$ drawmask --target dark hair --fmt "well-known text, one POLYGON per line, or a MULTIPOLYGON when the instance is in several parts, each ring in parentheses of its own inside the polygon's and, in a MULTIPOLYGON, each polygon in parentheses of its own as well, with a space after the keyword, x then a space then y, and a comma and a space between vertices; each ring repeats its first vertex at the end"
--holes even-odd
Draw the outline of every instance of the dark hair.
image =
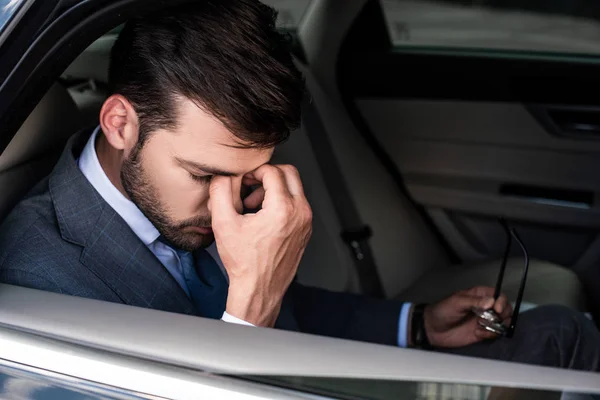
POLYGON ((296 129, 300 122, 300 106, 304 92, 304 82, 302 76, 293 63, 288 38, 276 30, 275 23, 277 11, 255 0, 201 0, 161 10, 157 13, 127 21, 112 50, 109 78, 112 93, 121 94, 132 103, 140 122, 140 146, 149 133, 157 129, 174 129, 177 123, 176 96, 183 96, 191 100, 220 120, 238 139, 252 147, 270 147, 286 140, 292 130, 296 129))

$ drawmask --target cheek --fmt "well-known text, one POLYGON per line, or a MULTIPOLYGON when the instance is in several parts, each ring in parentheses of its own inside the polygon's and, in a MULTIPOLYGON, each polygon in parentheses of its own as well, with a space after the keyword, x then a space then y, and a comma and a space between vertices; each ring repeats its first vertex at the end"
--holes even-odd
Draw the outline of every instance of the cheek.
POLYGON ((146 170, 155 192, 161 205, 173 220, 182 220, 199 215, 208 215, 208 210, 207 206, 209 195, 209 185, 196 182, 190 178, 188 173, 184 170, 180 168, 158 162, 153 162, 151 167, 146 170))

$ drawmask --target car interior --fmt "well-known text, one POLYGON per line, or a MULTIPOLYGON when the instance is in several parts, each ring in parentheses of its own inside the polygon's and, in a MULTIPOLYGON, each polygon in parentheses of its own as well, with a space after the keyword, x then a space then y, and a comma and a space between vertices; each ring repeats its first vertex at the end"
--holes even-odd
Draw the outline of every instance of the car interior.
MULTIPOLYGON (((600 165, 600 142, 588 131, 562 135, 548 128, 547 119, 559 127, 590 119, 590 111, 504 98, 500 82, 509 81, 508 73, 473 77, 471 72, 487 65, 485 56, 469 54, 454 58, 437 53, 429 54, 416 45, 394 47, 415 25, 412 35, 426 37, 434 22, 424 16, 432 10, 458 12, 455 2, 373 1, 368 2, 346 37, 324 36, 322 40, 337 40, 340 53, 331 76, 312 67, 310 58, 323 56, 311 53, 310 46, 294 47, 298 62, 305 75, 314 106, 320 115, 351 199, 361 218, 372 232, 369 242, 384 296, 415 302, 435 302, 458 290, 478 285, 495 286, 506 239, 498 218, 506 218, 520 233, 532 258, 523 300, 531 305, 560 304, 580 310, 596 312, 598 304, 600 247, 598 205, 593 199, 600 188, 595 172, 600 165), (489 91, 484 92, 476 85, 489 85, 489 91)), ((0 218, 4 217, 33 184, 50 172, 68 138, 81 129, 95 127, 102 102, 107 96, 107 74, 110 49, 119 32, 119 26, 97 39, 68 67, 36 107, 0 157, 0 187, 7 188, 0 197, 0 218)), ((343 224, 338 217, 322 170, 304 126, 276 150, 273 163, 291 163, 299 169, 314 213, 313 234, 298 272, 299 282, 338 291, 361 292, 361 284, 352 250, 342 238, 343 224)), ((514 302, 521 280, 523 257, 513 246, 502 290, 514 302)), ((301 33, 293 31, 309 2, 270 2, 281 10, 280 25, 296 37, 301 33)), ((477 9, 464 6, 464 13, 477 9)))
MULTIPOLYGON (((299 169, 313 212, 313 234, 298 271, 299 282, 332 290, 371 294, 415 302, 434 302, 458 290, 478 285, 495 286, 504 255, 509 257, 502 290, 514 303, 521 285, 525 256, 516 244, 505 254, 507 239, 501 220, 519 233, 530 259, 522 309, 557 303, 581 311, 600 322, 600 226, 597 171, 600 166, 600 105, 595 70, 600 54, 600 8, 590 0, 571 2, 523 2, 500 0, 262 0, 279 10, 278 26, 288 34, 297 65, 304 74, 311 101, 303 115, 302 126, 274 154, 273 163, 291 163, 299 169), (382 290, 368 291, 364 275, 376 278, 382 290)), ((0 381, 9 363, 14 374, 53 373, 55 381, 89 389, 96 383, 131 391, 139 398, 218 398, 233 390, 250 398, 361 398, 392 399, 403 393, 408 398, 444 399, 465 398, 566 398, 564 392, 599 393, 597 374, 485 360, 243 326, 0 284, 0 381), (503 388, 497 395, 490 386, 503 388), (545 391, 532 393, 521 388, 545 391)), ((12 138, 0 155, 0 222, 37 181, 49 174, 70 136, 98 125, 98 113, 108 93, 107 74, 110 50, 122 26, 105 22, 119 14, 132 15, 141 2, 133 0, 112 3, 67 1, 22 1, 28 6, 51 7, 64 20, 41 28, 36 43, 15 43, 39 51, 17 52, 19 61, 37 60, 34 66, 19 63, 25 78, 0 76, 0 149, 12 138), (52 30, 63 34, 68 42, 59 43, 52 30), (19 106, 32 112, 20 119, 19 106), (5 108, 7 91, 13 102, 5 108), (81 33, 94 31, 93 40, 81 33)), ((145 0, 144 7, 164 7, 164 2, 145 0)), ((1 381, 0 397, 9 394, 1 381)), ((4 34, 0 25, 0 51, 4 34)))

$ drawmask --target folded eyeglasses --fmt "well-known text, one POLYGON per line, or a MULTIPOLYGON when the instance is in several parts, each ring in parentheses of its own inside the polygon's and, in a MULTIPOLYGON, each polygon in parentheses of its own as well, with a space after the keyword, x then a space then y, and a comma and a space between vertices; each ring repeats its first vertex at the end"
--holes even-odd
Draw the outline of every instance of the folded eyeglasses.
POLYGON ((518 317, 526 282, 529 264, 529 255, 522 241, 514 228, 509 227, 508 223, 503 219, 499 219, 506 233, 507 241, 501 266, 496 283, 494 294, 494 300, 497 300, 500 295, 508 258, 510 253, 513 239, 520 247, 524 256, 524 267, 515 306, 508 326, 504 325, 499 315, 492 309, 486 310, 476 307, 472 308, 472 312, 477 316, 479 325, 489 331, 509 338, 513 336, 518 317))

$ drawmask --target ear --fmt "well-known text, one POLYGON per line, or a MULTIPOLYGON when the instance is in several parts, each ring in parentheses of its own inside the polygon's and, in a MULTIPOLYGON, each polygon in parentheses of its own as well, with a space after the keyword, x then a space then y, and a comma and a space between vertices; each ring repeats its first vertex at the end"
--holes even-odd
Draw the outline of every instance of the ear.
POLYGON ((139 124, 137 115, 132 105, 126 98, 121 95, 116 94, 109 97, 104 103, 100 112, 100 124, 106 138, 110 145, 117 150, 121 150, 127 153, 136 146, 139 136, 139 124))

